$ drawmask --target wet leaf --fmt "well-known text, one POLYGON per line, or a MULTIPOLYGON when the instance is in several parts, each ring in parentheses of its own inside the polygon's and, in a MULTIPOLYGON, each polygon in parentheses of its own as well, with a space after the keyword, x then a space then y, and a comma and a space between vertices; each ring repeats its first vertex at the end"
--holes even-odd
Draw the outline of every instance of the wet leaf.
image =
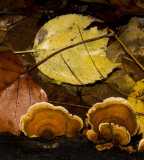
MULTIPOLYGON (((143 117, 144 115, 142 115, 141 114, 142 113, 144 114, 144 79, 141 79, 143 80, 138 81, 134 87, 132 91, 128 97, 128 99, 129 103, 133 105, 134 108, 139 114, 137 114, 137 118, 142 124, 144 128, 144 117, 143 117)), ((143 131, 143 138, 144 136, 144 129, 143 131)))
POLYGON ((38 22, 41 16, 39 15, 28 15, 30 16, 26 16, 13 27, 9 29, 9 31, 7 33, 7 38, 9 39, 10 43, 14 50, 27 50, 31 48, 32 48, 33 44, 33 41, 37 32, 39 28, 38 27, 38 22))
POLYGON ((26 113, 29 107, 35 103, 43 101, 47 101, 47 97, 44 91, 32 80, 28 74, 25 74, 18 79, 18 80, 13 83, 9 85, 8 84, 13 81, 25 71, 25 69, 22 64, 18 57, 13 53, 11 52, 0 52, 0 103, 0 132, 9 132, 18 135, 20 135, 19 122, 20 124, 20 117, 26 113))
POLYGON ((144 15, 144 11, 142 6, 141 8, 142 5, 143 7, 142 2, 139 2, 135 0, 110 0, 110 4, 116 9, 115 14, 118 16, 120 16, 128 14, 139 14, 143 13, 144 15), (137 2, 134 2, 135 1, 137 2))
MULTIPOLYGON (((122 59, 122 61, 124 68, 129 76, 135 81, 138 81, 144 78, 144 73, 141 69, 141 68, 138 67, 134 61, 129 58, 125 57, 122 59)), ((140 55, 137 55, 135 56, 138 61, 143 65, 144 63, 144 56, 140 55)))
POLYGON ((126 69, 122 67, 124 66, 120 66, 119 69, 112 73, 111 76, 109 76, 106 80, 106 82, 110 84, 115 85, 115 87, 120 89, 122 91, 127 94, 129 94, 133 88, 135 84, 135 81, 129 76, 125 70, 126 69))
POLYGON ((19 1, 11 0, 1 0, 0 3, 0 11, 8 11, 9 13, 10 10, 14 10, 20 8, 25 7, 25 1, 23 0, 17 0, 19 1))
MULTIPOLYGON (((144 18, 140 18, 134 17, 132 18, 131 18, 127 25, 121 28, 119 35, 120 40, 124 43, 123 44, 135 55, 140 53, 137 52, 144 47, 144 29, 143 31, 144 25, 144 18)), ((124 50, 121 45, 120 45, 118 41, 114 41, 108 48, 107 51, 107 57, 111 60, 115 62, 121 62, 124 53, 125 54, 126 54, 124 50)))
MULTIPOLYGON (((120 64, 114 63, 107 58, 106 59, 105 51, 107 47, 108 37, 103 39, 99 40, 89 43, 80 45, 62 52, 62 53, 55 56, 49 59, 44 63, 38 67, 41 72, 53 79, 63 82, 78 85, 84 84, 93 83, 97 80, 100 80, 107 77, 108 73, 112 72, 112 70, 120 64), (78 80, 72 73, 72 72, 78 77, 81 82, 81 84, 78 80), (71 68, 71 72, 70 69, 68 69, 71 68)), ((73 14, 67 15, 61 16, 51 20, 42 27, 39 31, 35 39, 34 47, 37 51, 34 53, 37 63, 43 59, 47 56, 52 54, 53 52, 68 46, 87 39, 93 38, 97 36, 98 37, 107 33, 107 29, 102 30, 98 30, 97 27, 93 27, 87 31, 86 28, 97 19, 88 16, 84 16, 73 14)))

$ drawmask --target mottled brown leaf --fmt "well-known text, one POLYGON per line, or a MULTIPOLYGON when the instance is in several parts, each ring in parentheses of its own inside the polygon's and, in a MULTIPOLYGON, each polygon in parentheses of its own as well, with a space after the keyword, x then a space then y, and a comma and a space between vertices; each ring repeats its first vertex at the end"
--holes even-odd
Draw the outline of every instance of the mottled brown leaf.
MULTIPOLYGON (((135 81, 138 81, 144 78, 144 73, 141 69, 141 68, 138 67, 134 61, 129 58, 123 58, 122 61, 124 68, 129 76, 135 81)), ((144 56, 140 55, 138 55, 134 57, 142 64, 143 66, 144 64, 144 56)))
POLYGON ((28 74, 25 74, 18 79, 18 80, 13 83, 9 85, 8 84, 14 80, 19 76, 21 75, 21 73, 25 71, 25 69, 22 64, 18 57, 14 54, 10 52, 0 52, 0 132, 9 132, 18 135, 20 135, 20 131, 19 127, 20 117, 26 113, 29 107, 35 103, 43 101, 47 101, 47 97, 44 91, 32 80, 28 74))

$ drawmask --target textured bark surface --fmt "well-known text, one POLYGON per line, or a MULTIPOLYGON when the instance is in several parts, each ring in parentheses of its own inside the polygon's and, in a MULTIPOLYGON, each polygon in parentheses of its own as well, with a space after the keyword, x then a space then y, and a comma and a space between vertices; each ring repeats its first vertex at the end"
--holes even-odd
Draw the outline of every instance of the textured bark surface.
POLYGON ((130 154, 124 151, 122 151, 118 148, 114 146, 111 150, 97 151, 94 144, 90 142, 86 139, 69 139, 64 137, 60 137, 52 141, 41 139, 29 139, 23 136, 16 137, 16 136, 9 134, 1 134, 0 137, 0 159, 3 160, 106 160, 104 159, 111 160, 143 160, 144 158, 144 153, 137 153, 137 152, 130 154))

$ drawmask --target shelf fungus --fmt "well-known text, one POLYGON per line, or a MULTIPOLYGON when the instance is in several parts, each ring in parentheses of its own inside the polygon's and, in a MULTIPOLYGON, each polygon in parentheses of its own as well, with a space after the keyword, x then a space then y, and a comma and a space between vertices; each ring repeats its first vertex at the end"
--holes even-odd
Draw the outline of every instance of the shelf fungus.
POLYGON ((91 129, 99 136, 97 137, 102 137, 104 138, 106 142, 112 141, 112 140, 116 143, 120 144, 121 145, 126 145, 130 141, 130 137, 136 134, 139 126, 136 117, 136 113, 132 106, 127 102, 127 100, 118 97, 118 98, 111 97, 104 100, 103 103, 98 103, 94 104, 92 108, 90 108, 87 114, 88 118, 87 119, 88 123, 91 125, 91 129))
POLYGON ((121 127, 123 126, 114 125, 112 129, 113 135, 113 139, 116 144, 119 144, 123 146, 128 144, 129 143, 131 138, 130 139, 130 135, 129 132, 125 129, 127 128, 121 127))
POLYGON ((139 143, 138 150, 140 152, 144 152, 144 139, 141 139, 139 143))
POLYGON ((39 103, 37 103, 29 108, 28 113, 22 116, 21 118, 20 127, 22 131, 27 136, 31 138, 34 137, 43 137, 47 138, 52 139, 57 136, 66 135, 66 137, 72 137, 70 138, 76 137, 79 135, 79 131, 82 129, 83 125, 83 121, 77 116, 72 116, 71 113, 70 115, 66 109, 60 106, 55 106, 49 103, 43 102, 39 103))
POLYGON ((98 137, 97 133, 93 130, 88 130, 87 134, 87 138, 94 143, 96 143, 98 138, 98 137))

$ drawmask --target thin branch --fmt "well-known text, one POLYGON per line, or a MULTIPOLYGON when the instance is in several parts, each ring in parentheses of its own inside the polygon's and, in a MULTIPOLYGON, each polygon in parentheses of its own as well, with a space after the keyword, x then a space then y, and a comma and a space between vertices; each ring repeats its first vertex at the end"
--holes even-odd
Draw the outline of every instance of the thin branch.
POLYGON ((71 104, 62 102, 50 101, 52 100, 48 101, 48 102, 56 104, 66 105, 74 107, 83 108, 88 109, 92 106, 84 106, 73 104, 71 104))
MULTIPOLYGON (((110 37, 114 35, 110 33, 111 34, 106 34, 102 36, 97 37, 83 41, 84 42, 79 42, 74 44, 61 49, 48 56, 39 62, 37 63, 33 66, 27 70, 22 73, 21 74, 21 75, 17 77, 14 81, 10 82, 7 86, 1 89, 2 90, 6 88, 10 85, 16 81, 25 74, 33 70, 46 61, 52 57, 56 55, 61 52, 71 48, 73 48, 79 45, 86 43, 92 42, 97 40, 102 39, 106 37, 110 37)), ((32 49, 34 50, 24 51, 17 51, 13 53, 20 53, 24 52, 22 53, 26 52, 24 53, 29 52, 34 52, 39 50, 36 50, 32 49)), ((44 49, 43 51, 45 51, 44 49)))
MULTIPOLYGON (((126 52, 135 62, 142 70, 143 71, 144 71, 144 67, 142 65, 135 57, 128 49, 118 37, 116 34, 114 35, 115 37, 122 46, 126 52)), ((112 33, 115 33, 110 29, 109 31, 112 33)))
MULTIPOLYGON (((127 98, 128 95, 123 92, 120 90, 116 88, 112 85, 108 83, 104 82, 107 86, 108 87, 113 90, 117 93, 121 95, 126 98, 127 98)), ((93 60, 91 55, 90 55, 87 47, 85 43, 84 44, 84 45, 89 56, 92 62, 95 67, 95 68, 104 80, 105 78, 102 73, 101 73, 96 65, 93 60)), ((82 34, 80 30, 79 25, 78 27, 79 31, 82 41, 84 41, 82 34)))

